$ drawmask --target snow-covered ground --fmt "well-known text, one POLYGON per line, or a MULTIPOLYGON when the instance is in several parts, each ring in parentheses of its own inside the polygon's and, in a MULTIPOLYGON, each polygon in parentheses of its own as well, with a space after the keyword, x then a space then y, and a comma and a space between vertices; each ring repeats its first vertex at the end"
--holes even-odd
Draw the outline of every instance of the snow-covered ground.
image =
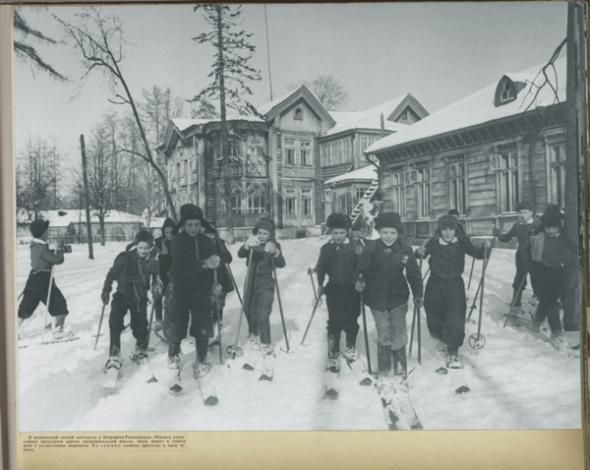
MULTIPOLYGON (((345 365, 341 374, 341 391, 339 400, 322 400, 326 348, 325 333, 327 313, 324 303, 318 310, 304 347, 299 345, 312 308, 313 295, 306 268, 315 265, 322 241, 317 238, 281 241, 288 267, 277 271, 292 353, 285 353, 277 301, 271 318, 272 336, 277 353, 274 382, 258 382, 254 373, 243 370, 229 359, 224 367, 215 367, 215 381, 220 401, 216 407, 205 407, 192 377, 190 364, 195 354, 191 339, 182 343, 185 356, 185 390, 174 396, 167 387, 166 345, 153 335, 151 343, 156 348, 151 362, 159 382, 147 384, 143 375, 126 360, 118 392, 107 397, 100 389, 108 346, 108 310, 97 350, 92 349, 101 309, 100 294, 105 275, 115 256, 125 245, 113 243, 105 247, 95 246, 95 261, 88 260, 86 246, 74 246, 74 251, 55 272, 56 281, 67 299, 70 312, 67 323, 83 338, 77 341, 52 345, 35 345, 19 350, 20 431, 277 430, 386 430, 383 412, 374 388, 357 386, 345 365)), ((445 377, 433 373, 440 363, 422 318, 422 365, 417 363, 415 350, 410 360, 412 400, 425 429, 579 428, 581 424, 580 360, 557 351, 541 340, 509 326, 503 329, 503 317, 512 293, 513 251, 498 249, 493 252, 486 277, 482 332, 488 341, 483 349, 475 351, 466 344, 461 350, 471 393, 455 396, 445 377)), ((227 299, 224 336, 226 344, 234 340, 240 311, 238 297, 233 293, 227 299)), ((29 247, 19 245, 17 265, 19 293, 23 288, 29 269, 29 247)), ((43 321, 44 306, 40 306, 34 316, 23 325, 22 337, 40 333, 43 321)), ((235 259, 231 266, 239 286, 243 284, 245 261, 235 259)), ((372 360, 376 363, 375 330, 368 308, 367 315, 372 360)), ((130 331, 122 335, 123 354, 126 359, 133 350, 134 341, 130 331)), ((478 260, 469 296, 473 298, 481 270, 478 260)), ((477 329, 476 323, 467 323, 467 337, 477 329)), ((218 349, 210 349, 210 360, 218 362, 218 349)), ((361 329, 358 343, 359 351, 365 348, 361 329)), ((241 338, 243 342, 247 334, 244 321, 241 338)), ((409 327, 412 317, 411 304, 407 318, 409 327)), ((530 297, 526 291, 523 304, 530 297)))

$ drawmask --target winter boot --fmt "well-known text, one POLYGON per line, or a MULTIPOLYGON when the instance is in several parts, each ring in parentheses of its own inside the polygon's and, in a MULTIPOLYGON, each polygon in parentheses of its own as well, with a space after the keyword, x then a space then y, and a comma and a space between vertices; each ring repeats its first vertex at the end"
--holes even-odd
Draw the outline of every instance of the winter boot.
POLYGON ((448 351, 447 368, 452 369, 462 369, 463 365, 459 358, 457 349, 449 349, 448 351))
POLYGON ((169 383, 169 390, 176 392, 180 392, 182 389, 182 370, 181 363, 182 359, 182 355, 179 351, 179 353, 173 356, 168 357, 169 383))
POLYGON ((247 341, 246 346, 246 350, 251 351, 259 351, 261 348, 260 338, 258 335, 254 334, 250 334, 247 341))
POLYGON ((59 315, 55 317, 55 324, 52 332, 52 336, 54 340, 62 339, 67 337, 69 333, 65 329, 64 325, 65 321, 65 315, 59 315))
POLYGON ((66 315, 59 315, 55 317, 55 328, 64 327, 66 315))
POLYGON ((116 346, 112 346, 110 350, 109 357, 105 365, 105 371, 113 368, 119 370, 122 365, 122 360, 120 354, 120 349, 116 346))
POLYGON ((132 356, 132 360, 137 363, 139 364, 140 363, 148 357, 147 352, 147 338, 144 339, 138 340, 137 340, 134 353, 132 356))
POLYGON ((198 380, 202 378, 210 372, 212 368, 211 364, 205 360, 203 361, 198 361, 194 363, 193 364, 193 374, 194 378, 198 380))
POLYGON ((396 350, 392 350, 394 375, 402 377, 405 379, 407 376, 407 359, 405 346, 401 348, 396 350))
POLYGON ((358 359, 358 355, 356 347, 356 333, 353 334, 348 332, 346 334, 346 347, 343 355, 348 362, 352 362, 358 359))
POLYGON ((387 376, 391 375, 392 362, 392 358, 391 349, 389 345, 378 345, 377 357, 378 367, 378 372, 380 376, 387 376))
POLYGON ((339 360, 338 362, 339 355, 339 351, 340 333, 328 333, 328 362, 327 366, 328 370, 334 372, 338 372, 339 368, 339 360))

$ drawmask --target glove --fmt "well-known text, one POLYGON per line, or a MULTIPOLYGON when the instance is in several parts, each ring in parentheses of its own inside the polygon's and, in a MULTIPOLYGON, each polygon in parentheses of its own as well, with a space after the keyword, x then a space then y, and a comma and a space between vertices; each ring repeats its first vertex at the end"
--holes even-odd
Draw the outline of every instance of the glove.
POLYGON ((414 300, 414 306, 418 309, 420 309, 421 308, 423 304, 423 300, 422 297, 415 297, 414 300))
POLYGON ((212 286, 212 291, 213 295, 217 297, 221 295, 223 291, 223 289, 221 284, 217 283, 212 286))
POLYGON ((421 246, 417 248, 415 252, 418 257, 424 257, 426 250, 427 249, 423 246, 421 246))
POLYGON ((318 298, 322 297, 325 293, 325 290, 323 286, 318 286, 318 288, 317 292, 318 298))
POLYGON ((275 257, 280 253, 278 247, 272 242, 268 242, 265 244, 264 251, 275 257))
POLYGON ((364 280, 360 279, 355 283, 355 290, 358 292, 362 292, 364 291, 366 287, 366 283, 364 280))
POLYGON ((216 269, 219 267, 220 263, 220 257, 217 255, 211 255, 211 256, 204 260, 203 265, 206 269, 216 269))
POLYGON ((256 247, 260 245, 260 243, 257 237, 253 235, 251 235, 247 240, 245 244, 247 248, 252 248, 256 247))
POLYGON ((103 304, 106 305, 109 303, 110 297, 110 292, 108 291, 103 291, 101 295, 101 299, 103 304))

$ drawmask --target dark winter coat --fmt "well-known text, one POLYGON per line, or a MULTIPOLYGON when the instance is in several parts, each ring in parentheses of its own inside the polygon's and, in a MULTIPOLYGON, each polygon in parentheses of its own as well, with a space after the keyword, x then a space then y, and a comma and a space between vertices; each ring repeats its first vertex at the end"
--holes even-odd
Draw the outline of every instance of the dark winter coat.
POLYGON ((353 285, 356 281, 356 271, 358 266, 359 258, 355 250, 355 245, 348 240, 341 244, 337 244, 332 240, 322 246, 316 267, 316 271, 319 285, 324 286, 325 276, 328 275, 330 283, 337 284, 348 284, 353 285))
POLYGON ((171 267, 172 263, 172 240, 168 240, 166 237, 162 236, 155 239, 155 244, 158 250, 159 254, 159 271, 161 277, 167 277, 171 267))
MULTIPOLYGON (((242 245, 238 251, 238 257, 248 259, 250 254, 250 250, 253 250, 252 259, 252 266, 250 267, 247 260, 248 272, 248 284, 245 288, 244 297, 244 302, 247 314, 250 309, 251 298, 259 296, 261 292, 266 291, 273 292, 274 287, 273 272, 273 263, 276 268, 283 268, 286 264, 280 245, 276 240, 271 240, 278 248, 280 253, 276 258, 264 251, 263 245, 249 249, 246 245, 242 245)), ((263 305, 265 311, 269 306, 263 305)), ((269 302, 272 304, 272 295, 269 302)), ((256 307, 252 306, 252 309, 256 307)))
POLYGON ((369 241, 360 257, 359 264, 357 270, 357 276, 362 275, 367 284, 364 296, 364 303, 374 310, 381 311, 393 309, 407 302, 409 298, 408 281, 414 297, 422 297, 423 291, 422 277, 414 254, 411 248, 405 241, 398 239, 391 247, 387 247, 380 238, 373 241, 369 241))
POLYGON ((426 244, 424 257, 430 256, 429 262, 431 277, 443 280, 447 280, 460 278, 464 270, 465 258, 465 253, 477 259, 483 259, 484 255, 484 246, 475 247, 468 237, 457 237, 453 242, 447 243, 438 237, 431 238, 426 244))
POLYGON ((56 251, 49 249, 48 245, 46 241, 34 238, 31 242, 30 248, 31 256, 31 271, 50 271, 53 265, 61 265, 64 261, 64 253, 60 250, 56 250, 56 251))
POLYGON ((498 234, 498 239, 502 242, 508 242, 514 238, 517 238, 518 244, 516 255, 522 262, 530 262, 530 243, 531 237, 535 232, 539 225, 536 221, 533 220, 529 223, 523 223, 519 222, 515 223, 507 233, 503 234, 498 234))
POLYGON ((103 288, 103 293, 110 293, 113 281, 117 281, 117 291, 131 299, 141 300, 147 298, 147 291, 150 286, 151 277, 157 275, 158 271, 158 263, 156 259, 150 256, 143 258, 139 256, 134 249, 129 251, 121 252, 115 259, 113 265, 107 274, 103 288))
POLYGON ((212 255, 216 254, 215 246, 212 240, 204 234, 198 234, 194 237, 183 231, 175 237, 172 243, 172 265, 169 274, 170 280, 176 284, 178 288, 192 290, 209 293, 213 282, 213 277, 212 270, 208 269, 203 266, 203 262, 212 255))
POLYGON ((547 237, 543 231, 531 238, 530 247, 530 253, 532 261, 541 263, 550 268, 563 268, 567 263, 576 262, 574 251, 572 244, 567 240, 563 234, 557 237, 547 237))

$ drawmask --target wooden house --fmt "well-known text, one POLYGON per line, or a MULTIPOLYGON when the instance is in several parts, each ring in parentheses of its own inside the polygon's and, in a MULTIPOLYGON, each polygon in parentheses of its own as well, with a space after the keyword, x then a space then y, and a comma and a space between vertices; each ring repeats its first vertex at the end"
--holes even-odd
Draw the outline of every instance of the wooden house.
POLYGON ((549 82, 542 86, 544 79, 540 65, 517 73, 506 73, 488 86, 434 113, 399 132, 381 139, 369 147, 365 153, 378 159, 380 167, 380 184, 385 200, 384 209, 400 212, 409 236, 424 237, 432 234, 438 218, 452 208, 457 209, 466 225, 467 232, 473 234, 491 234, 493 227, 507 230, 517 217, 516 208, 519 201, 530 201, 540 213, 549 202, 564 206, 565 198, 565 144, 566 140, 565 113, 565 59, 559 58, 556 63, 556 73, 549 76, 549 82))

